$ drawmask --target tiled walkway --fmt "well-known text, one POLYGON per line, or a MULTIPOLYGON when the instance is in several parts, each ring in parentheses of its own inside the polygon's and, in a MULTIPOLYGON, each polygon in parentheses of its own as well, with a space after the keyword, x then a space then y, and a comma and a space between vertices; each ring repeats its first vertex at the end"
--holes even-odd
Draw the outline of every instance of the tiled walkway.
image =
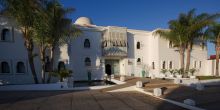
POLYGON ((67 91, 61 91, 33 92, 17 92, 13 91, 15 92, 0 92, 0 110, 183 110, 183 108, 177 106, 146 95, 136 92, 120 92, 114 93, 95 91, 83 91, 79 92, 67 91))

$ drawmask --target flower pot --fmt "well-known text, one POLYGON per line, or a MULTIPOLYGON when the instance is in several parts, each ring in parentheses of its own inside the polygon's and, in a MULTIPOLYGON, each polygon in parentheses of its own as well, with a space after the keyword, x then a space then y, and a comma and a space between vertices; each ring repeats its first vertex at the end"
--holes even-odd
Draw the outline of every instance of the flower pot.
POLYGON ((113 73, 111 76, 111 79, 114 79, 115 77, 115 75, 113 73))
POLYGON ((173 75, 169 75, 170 78, 173 78, 175 76, 173 75))
POLYGON ((165 78, 167 76, 165 74, 161 74, 160 76, 161 78, 165 78))
POLYGON ((197 77, 195 76, 190 76, 190 78, 195 79, 197 77))
POLYGON ((68 82, 58 82, 59 85, 60 83, 60 88, 68 88, 67 83, 68 82))
POLYGON ((120 78, 121 79, 119 80, 124 82, 125 80, 125 76, 121 76, 120 78))
POLYGON ((182 78, 182 75, 176 75, 177 78, 182 78))
POLYGON ((151 79, 155 79, 155 76, 153 75, 152 74, 151 79))

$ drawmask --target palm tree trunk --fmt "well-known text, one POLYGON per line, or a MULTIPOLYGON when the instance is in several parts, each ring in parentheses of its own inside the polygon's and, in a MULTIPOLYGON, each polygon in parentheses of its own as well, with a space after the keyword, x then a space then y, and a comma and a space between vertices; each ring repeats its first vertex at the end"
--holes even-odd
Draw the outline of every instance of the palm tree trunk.
POLYGON ((216 47, 216 70, 215 75, 218 76, 219 76, 219 54, 220 42, 217 42, 216 47))
POLYGON ((186 49, 187 54, 186 65, 185 71, 188 71, 190 66, 191 52, 192 47, 192 43, 191 43, 187 45, 187 51, 186 49))
POLYGON ((180 57, 180 69, 184 69, 184 47, 182 45, 179 49, 180 57))
MULTIPOLYGON (((25 39, 25 43, 24 44, 27 50, 28 54, 28 60, 31 71, 35 84, 38 84, 39 83, 38 80, 35 68, 34 61, 33 48, 34 46, 32 40, 28 39, 25 39)), ((26 35, 25 33, 24 36, 26 35)), ((25 38, 27 38, 26 36, 25 38)))
MULTIPOLYGON (((54 71, 54 59, 55 51, 55 47, 53 45, 51 49, 51 54, 50 67, 51 70, 54 71)), ((50 83, 51 78, 51 74, 49 74, 47 81, 47 83, 50 83)))
POLYGON ((45 70, 45 63, 46 65, 45 60, 45 48, 41 46, 40 50, 40 54, 41 66, 41 75, 42 83, 45 83, 45 75, 46 77, 45 70))

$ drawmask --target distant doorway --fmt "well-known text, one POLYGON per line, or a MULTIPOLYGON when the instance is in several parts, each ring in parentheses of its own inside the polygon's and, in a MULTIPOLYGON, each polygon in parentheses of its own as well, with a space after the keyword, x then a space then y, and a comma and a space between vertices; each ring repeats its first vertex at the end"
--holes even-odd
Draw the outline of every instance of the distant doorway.
POLYGON ((107 75, 111 75, 112 74, 111 65, 110 64, 106 64, 105 67, 105 71, 107 75))

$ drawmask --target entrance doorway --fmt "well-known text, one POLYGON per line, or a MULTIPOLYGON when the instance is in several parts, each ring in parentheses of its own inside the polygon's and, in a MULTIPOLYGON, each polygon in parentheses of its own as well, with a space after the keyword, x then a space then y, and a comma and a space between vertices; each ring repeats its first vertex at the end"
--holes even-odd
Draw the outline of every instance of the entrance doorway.
POLYGON ((106 64, 105 67, 105 71, 107 75, 111 75, 112 74, 111 65, 110 64, 106 64))
POLYGON ((119 75, 119 60, 111 59, 106 59, 105 62, 106 66, 105 64, 105 70, 106 74, 110 75, 114 74, 115 75, 119 75))

